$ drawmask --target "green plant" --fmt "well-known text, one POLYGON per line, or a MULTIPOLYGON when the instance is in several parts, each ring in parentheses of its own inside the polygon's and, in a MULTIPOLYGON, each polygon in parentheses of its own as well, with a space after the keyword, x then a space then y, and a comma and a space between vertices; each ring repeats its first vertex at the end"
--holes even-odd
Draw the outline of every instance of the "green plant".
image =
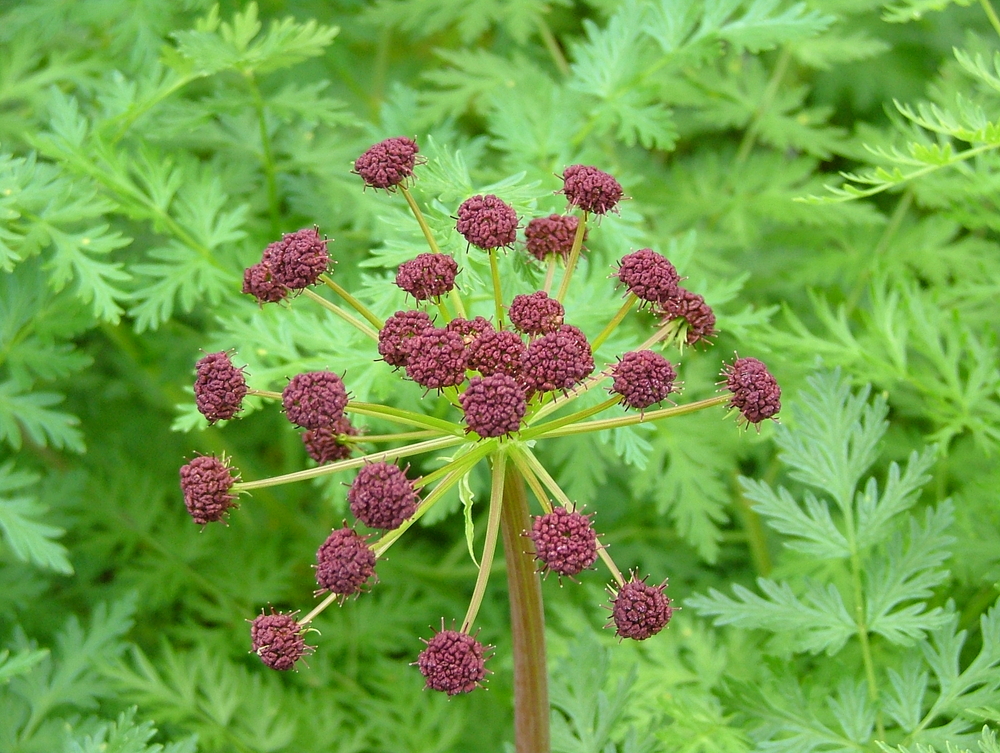
MULTIPOLYGON (((387 313, 398 308, 386 283, 400 263, 427 248, 397 198, 360 194, 349 164, 371 143, 396 133, 416 137, 429 161, 418 187, 451 211, 476 188, 500 183, 554 187, 552 174, 575 162, 602 166, 627 186, 631 199, 593 231, 567 316, 593 337, 617 309, 605 277, 624 253, 647 246, 664 251, 717 314, 717 348, 684 352, 685 399, 708 398, 723 353, 756 354, 770 365, 793 406, 818 365, 886 400, 889 421, 870 477, 931 443, 939 448, 910 516, 953 502, 947 577, 922 602, 966 631, 957 671, 967 670, 983 645, 981 619, 996 602, 1000 577, 1000 513, 995 503, 997 253, 991 125, 996 119, 996 14, 989 3, 841 1, 709 3, 659 0, 502 3, 388 0, 370 4, 284 0, 260 3, 140 0, 0 1, 0 474, 0 683, 0 749, 50 751, 96 739, 133 705, 135 726, 156 723, 151 745, 196 739, 199 751, 499 749, 510 728, 512 658, 491 628, 508 619, 503 578, 495 578, 480 607, 481 641, 497 644, 489 692, 448 701, 414 687, 412 658, 433 614, 463 614, 477 573, 468 556, 457 488, 407 535, 407 555, 379 562, 381 585, 348 610, 328 610, 308 672, 273 674, 245 652, 247 616, 269 602, 285 609, 308 602, 312 574, 301 560, 318 530, 343 520, 347 490, 334 480, 259 490, 224 531, 196 535, 178 502, 176 467, 193 452, 229 456, 248 480, 289 473, 307 462, 302 444, 274 411, 257 410, 253 397, 239 427, 206 428, 184 389, 200 352, 236 347, 253 378, 275 384, 296 373, 346 364, 351 383, 371 385, 373 402, 394 398, 395 386, 353 341, 329 343, 326 316, 297 303, 279 313, 235 294, 241 272, 270 240, 317 221, 336 240, 337 282, 387 313), (59 668, 71 618, 90 636, 103 602, 116 617, 113 640, 73 642, 82 691, 52 696, 30 728, 23 680, 42 690, 59 668), (863 176, 882 167, 886 190, 854 198, 829 193, 842 171, 863 176)), ((837 731, 823 675, 843 666, 869 702, 857 630, 835 656, 771 652, 790 636, 765 629, 712 626, 688 607, 675 613, 667 640, 570 650, 568 635, 615 643, 594 609, 608 598, 594 581, 560 589, 554 575, 544 583, 552 694, 570 731, 553 739, 566 751, 647 746, 653 750, 738 751, 769 748, 757 703, 744 712, 727 689, 762 682, 761 667, 809 691, 790 700, 768 689, 768 699, 837 731), (592 696, 569 693, 583 686, 605 690, 609 722, 588 728, 592 696)), ((787 584, 800 599, 804 574, 824 588, 851 570, 842 560, 808 571, 742 492, 740 474, 801 492, 775 457, 770 429, 742 436, 690 415, 656 429, 563 437, 539 444, 535 453, 573 499, 591 499, 614 559, 669 576, 675 605, 712 589, 732 600, 734 584, 761 598, 757 577, 787 584)), ((996 723, 995 700, 965 695, 930 726, 964 723, 957 749, 990 748, 973 728, 996 723)), ((896 692, 886 673, 913 651, 875 633, 870 640, 881 702, 896 692)), ((639 316, 603 345, 610 359, 653 323, 639 316)), ((889 745, 912 753, 924 747, 883 712, 889 745)), ((482 502, 490 481, 477 470, 468 488, 482 502)), ((929 671, 924 713, 936 702, 937 680, 929 671)), ((564 206, 543 190, 538 215, 564 206)))

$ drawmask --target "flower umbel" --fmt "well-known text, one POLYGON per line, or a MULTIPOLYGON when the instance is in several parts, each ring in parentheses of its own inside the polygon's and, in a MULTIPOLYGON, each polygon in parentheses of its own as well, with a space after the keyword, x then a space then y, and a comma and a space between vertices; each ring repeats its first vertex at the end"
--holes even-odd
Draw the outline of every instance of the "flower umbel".
MULTIPOLYGON (((610 571, 612 624, 620 637, 645 640, 664 629, 673 614, 665 583, 654 587, 633 573, 628 581, 598 539, 590 514, 581 513, 541 462, 540 449, 548 439, 630 426, 725 404, 739 411, 744 422, 755 424, 778 413, 781 390, 762 362, 740 357, 722 369, 728 393, 687 405, 652 408, 676 393, 677 369, 659 350, 704 342, 715 333, 715 317, 702 298, 679 287, 680 275, 669 259, 647 248, 624 255, 615 274, 628 293, 619 313, 594 333, 592 314, 575 321, 581 301, 567 300, 590 216, 614 211, 625 193, 615 178, 593 166, 573 165, 564 168, 562 190, 573 213, 541 215, 527 222, 523 255, 495 253, 514 246, 520 221, 514 209, 492 194, 476 194, 457 206, 454 230, 435 202, 436 224, 428 223, 410 188, 416 178, 418 145, 406 137, 376 143, 355 161, 354 169, 368 187, 403 195, 430 248, 397 268, 395 282, 413 300, 412 310, 376 310, 401 296, 392 288, 364 303, 325 275, 330 263, 326 242, 315 228, 288 234, 266 247, 260 262, 246 270, 243 289, 263 303, 281 300, 292 291, 301 291, 287 306, 319 305, 376 343, 368 357, 373 363, 357 372, 309 371, 292 376, 279 394, 270 383, 249 390, 246 377, 223 351, 201 359, 195 389, 198 407, 211 422, 236 417, 245 394, 280 401, 288 420, 302 429, 304 447, 319 466, 271 478, 243 481, 224 459, 198 456, 180 469, 181 486, 187 511, 198 524, 222 520, 242 492, 358 469, 347 496, 354 518, 373 533, 363 535, 347 524, 332 530, 316 551, 317 606, 302 619, 281 611, 257 616, 251 627, 253 649, 269 667, 285 671, 310 650, 301 636, 326 608, 363 592, 375 581, 376 562, 429 510, 461 483, 470 527, 485 518, 485 535, 468 539, 484 543, 469 607, 459 629, 437 631, 415 661, 429 688, 453 695, 469 692, 483 683, 487 650, 476 638, 474 627, 487 589, 497 544, 503 540, 513 611, 513 643, 530 656, 516 665, 534 700, 520 703, 517 716, 547 714, 539 571, 582 580, 600 557, 610 571), (606 348, 630 335, 622 330, 609 340, 640 300, 664 318, 654 332, 637 336, 631 351, 605 358, 606 348), (367 368, 400 381, 399 393, 410 390, 419 409, 362 401, 370 390, 367 368), (467 244, 487 251, 466 257, 461 290, 455 283, 459 264, 438 245, 440 232, 450 233, 446 249, 467 244), (546 262, 543 290, 503 290, 536 273, 531 257, 546 262), (490 467, 490 494, 471 493, 474 468, 485 462, 490 467), (610 398, 578 401, 599 386, 610 391, 610 398), (541 513, 530 518, 526 488, 532 491, 541 513), (617 405, 625 406, 607 417, 594 418, 617 405), (345 378, 362 397, 349 396, 345 378), (550 295, 560 269, 558 291, 550 295)), ((649 326, 643 314, 628 327, 649 326)))
POLYGON ((413 175, 417 154, 419 150, 417 144, 409 138, 400 136, 384 140, 372 146, 356 159, 354 165, 354 172, 361 177, 366 186, 391 192, 398 186, 403 185, 413 175))
POLYGON ((233 487, 240 475, 227 465, 226 459, 212 456, 198 456, 180 468, 180 483, 186 507, 194 522, 202 526, 223 520, 229 510, 238 506, 235 502, 236 496, 232 491, 233 487))
POLYGON ((421 673, 426 678, 426 687, 453 695, 470 692, 480 686, 486 674, 485 663, 487 649, 472 636, 459 631, 442 629, 426 642, 426 647, 420 654, 416 663, 421 673))
POLYGON ((251 630, 252 652, 257 654, 265 665, 275 670, 286 671, 294 668, 295 663, 304 656, 313 651, 313 647, 307 645, 303 637, 304 629, 295 619, 295 614, 276 612, 272 609, 271 614, 262 613, 251 622, 251 630))
POLYGON ((242 369, 237 368, 233 365, 228 352, 216 352, 205 356, 197 362, 194 389, 198 409, 212 424, 217 421, 230 419, 241 410, 243 398, 247 395, 246 377, 242 369))

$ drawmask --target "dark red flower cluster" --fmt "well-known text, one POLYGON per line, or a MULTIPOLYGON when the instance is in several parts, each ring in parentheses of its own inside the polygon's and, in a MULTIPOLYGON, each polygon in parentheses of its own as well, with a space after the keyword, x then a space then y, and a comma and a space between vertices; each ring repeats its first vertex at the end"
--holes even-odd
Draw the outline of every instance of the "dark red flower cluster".
POLYGON ((426 680, 426 687, 452 695, 470 692, 480 686, 486 674, 485 663, 487 649, 474 638, 466 633, 453 630, 441 630, 429 641, 424 641, 427 647, 418 655, 417 666, 426 680))
POLYGON ((232 418, 242 407, 242 401, 248 391, 245 375, 242 368, 235 368, 227 352, 209 353, 196 363, 196 377, 194 388, 197 408, 211 423, 232 418))
POLYGON ((477 316, 473 320, 469 320, 459 317, 455 318, 447 324, 445 328, 449 331, 455 332, 461 336, 466 346, 471 345, 477 338, 486 333, 494 330, 493 325, 485 318, 481 316, 477 316))
POLYGON ((396 368, 405 367, 413 350, 417 337, 434 329, 433 322, 425 312, 415 311, 398 311, 387 319, 379 333, 378 346, 378 352, 385 362, 396 368))
POLYGON ((348 500, 352 512, 358 520, 370 528, 389 530, 395 530, 415 512, 418 498, 411 481, 406 476, 405 472, 394 464, 386 462, 378 462, 365 465, 359 471, 348 492, 348 500))
POLYGON ((518 220, 515 210, 493 194, 472 196, 459 206, 456 229, 470 244, 484 250, 511 246, 515 242, 518 220))
POLYGON ((452 257, 445 254, 423 253, 399 266, 395 280, 395 284, 419 301, 438 299, 453 289, 458 269, 457 263, 452 257))
POLYGON ((666 581, 658 586, 651 586, 645 583, 645 579, 637 580, 634 573, 630 580, 613 593, 611 598, 612 620, 618 636, 638 640, 645 640, 659 632, 667 625, 672 616, 671 600, 665 595, 666 581))
POLYGON ((551 255, 556 255, 565 259, 570 253, 579 223, 579 218, 574 215, 564 215, 552 214, 547 217, 535 218, 529 221, 525 229, 526 250, 541 262, 551 255))
POLYGON ((694 345, 715 335, 716 318, 711 308, 706 302, 704 297, 678 286, 673 294, 660 301, 662 309, 661 313, 666 321, 681 318, 685 320, 686 328, 686 345, 694 345))
POLYGON ((443 328, 433 328, 420 334, 412 344, 413 348, 405 364, 406 373, 409 378, 427 389, 439 389, 460 385, 465 379, 467 357, 464 340, 461 335, 443 328))
POLYGON ((602 215, 615 209, 624 194, 621 185, 609 174, 591 166, 579 165, 571 165, 565 169, 563 175, 564 185, 562 191, 570 204, 577 206, 586 212, 602 215))
POLYGON ((331 426, 341 417, 348 402, 348 396, 343 382, 339 376, 329 371, 315 371, 297 375, 291 379, 282 394, 283 405, 287 418, 293 423, 305 429, 319 429, 331 426))
POLYGON ((293 233, 285 234, 281 240, 271 244, 264 251, 261 262, 270 270, 275 282, 292 290, 301 290, 316 283, 320 275, 326 272, 330 264, 327 239, 321 238, 317 228, 307 228, 293 233))
POLYGON ((318 463, 323 464, 348 459, 352 452, 352 445, 341 440, 342 436, 356 436, 358 432, 346 416, 342 416, 330 425, 308 430, 302 436, 303 442, 309 456, 318 463))
POLYGON ((261 261, 247 268, 244 273, 242 293, 253 295, 260 303, 276 302, 285 298, 290 291, 301 290, 316 283, 321 275, 331 266, 327 244, 331 241, 321 237, 317 228, 313 227, 283 235, 281 240, 269 244, 263 252, 261 261))
POLYGON ((369 578, 373 576, 376 560, 375 552, 366 544, 366 538, 346 526, 334 530, 320 547, 317 553, 316 578, 321 591, 329 591, 339 595, 343 598, 360 592, 369 578))
POLYGON ((275 670, 284 671, 292 669, 297 661, 314 649, 304 642, 304 629, 296 620, 294 614, 277 612, 272 609, 272 614, 260 614, 251 623, 252 652, 257 654, 265 665, 275 670))
POLYGON ((372 146, 356 159, 354 165, 354 172, 362 178, 366 186, 378 189, 384 189, 390 192, 413 176, 418 146, 414 141, 406 137, 394 137, 382 141, 372 146))
POLYGON ((269 267, 261 261, 245 269, 243 278, 242 293, 254 296, 260 304, 282 301, 289 293, 289 289, 276 281, 269 267))
POLYGON ((613 383, 611 392, 622 396, 622 405, 641 410, 666 398, 673 389, 676 371, 667 359, 651 350, 644 350, 625 353, 617 364, 612 369, 613 383))
POLYGON ((647 248, 628 254, 622 258, 619 268, 615 274, 630 292, 645 302, 658 304, 675 294, 680 279, 676 269, 665 257, 647 248))
POLYGON ((212 456, 198 456, 180 468, 180 483, 186 507, 194 522, 203 526, 211 522, 221 521, 229 509, 239 506, 235 503, 236 495, 232 493, 232 487, 239 477, 238 473, 231 469, 225 460, 212 456))
POLYGON ((465 417, 465 421, 469 431, 473 431, 483 438, 504 436, 518 431, 526 410, 525 392, 515 378, 503 373, 498 373, 487 377, 472 377, 466 390, 459 398, 465 417))
POLYGON ((467 367, 485 376, 501 373, 511 376, 519 376, 522 366, 527 349, 519 336, 510 330, 496 330, 490 329, 471 341, 467 347, 467 367))
POLYGON ((779 413, 781 392, 780 387, 765 365, 755 357, 736 358, 733 364, 724 365, 722 374, 725 378, 726 389, 733 393, 728 407, 738 409, 745 420, 749 423, 758 424, 762 421, 779 413))
POLYGON ((528 347, 528 351, 523 363, 522 380, 528 389, 535 392, 542 392, 560 390, 568 390, 589 376, 594 371, 594 362, 590 346, 584 334, 578 329, 570 325, 562 325, 556 331, 548 333, 532 341, 528 347))
POLYGON ((573 577, 593 565, 598 555, 597 537, 588 515, 557 506, 551 513, 535 517, 531 531, 528 535, 534 543, 537 557, 543 564, 545 570, 551 570, 561 576, 573 577))
POLYGON ((543 290, 534 293, 515 296, 509 308, 508 313, 514 327, 519 331, 530 336, 540 335, 556 331, 564 322, 565 309, 560 302, 550 297, 543 290))

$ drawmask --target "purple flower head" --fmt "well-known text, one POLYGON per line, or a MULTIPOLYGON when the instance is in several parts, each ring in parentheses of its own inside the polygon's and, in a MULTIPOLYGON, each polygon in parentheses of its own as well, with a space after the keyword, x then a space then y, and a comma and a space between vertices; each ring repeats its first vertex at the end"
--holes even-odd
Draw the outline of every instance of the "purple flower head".
POLYGON ((261 261, 245 269, 242 288, 242 293, 254 296, 260 304, 280 301, 287 297, 289 289, 276 281, 268 265, 261 261))
POLYGON ((373 576, 376 560, 375 552, 366 544, 366 539, 345 525, 343 528, 335 529, 317 551, 316 579, 321 591, 328 591, 338 594, 343 598, 360 592, 369 578, 373 576))
POLYGON ((425 312, 415 311, 398 311, 387 319, 383 327, 379 332, 378 351, 387 364, 397 368, 406 366, 416 339, 418 336, 434 329, 433 322, 425 312))
POLYGON ((563 175, 564 185, 562 191, 570 204, 577 206, 586 212, 602 215, 615 209, 624 194, 621 185, 609 174, 591 166, 579 165, 571 165, 565 169, 563 175))
POLYGON ((326 272, 330 264, 329 253, 327 249, 328 240, 320 237, 317 228, 307 228, 283 236, 282 240, 270 244, 263 253, 262 261, 271 271, 274 281, 292 290, 301 290, 316 283, 320 275, 326 272))
POLYGON ((426 647, 419 655, 416 663, 421 673, 426 678, 426 687, 452 695, 470 692, 479 686, 486 675, 485 664, 487 648, 470 635, 453 630, 440 630, 430 641, 425 641, 426 647))
POLYGON ((544 261, 549 255, 558 255, 564 259, 569 256, 579 221, 578 216, 553 214, 549 216, 532 219, 525 228, 526 250, 539 260, 544 261))
POLYGON ((662 356, 650 350, 626 352, 612 369, 613 383, 611 392, 622 396, 622 404, 627 407, 641 410, 666 398, 673 390, 676 371, 669 361, 662 356))
POLYGON ((680 279, 676 269, 666 258, 647 247, 623 256, 616 274, 629 291, 644 302, 659 303, 675 294, 680 279))
POLYGON ((387 139, 377 143, 371 147, 355 160, 353 172, 362 177, 365 185, 377 189, 384 189, 390 192, 413 176, 418 146, 413 140, 402 136, 387 139))
POLYGON ((412 483, 406 476, 404 471, 394 464, 386 462, 377 462, 362 466, 348 491, 348 499, 351 510, 357 519, 370 528, 390 530, 396 529, 416 511, 418 498, 412 483))
POLYGON ((645 640, 659 632, 668 624, 672 615, 671 600, 665 595, 666 581, 658 586, 651 586, 645 583, 645 578, 637 581, 634 572, 630 579, 616 591, 612 591, 611 601, 612 621, 608 626, 614 623, 618 637, 645 640))
POLYGON ((493 325, 488 320, 481 316, 477 316, 473 320, 469 320, 459 317, 452 319, 445 327, 446 330, 457 333, 462 337, 466 347, 470 346, 475 340, 485 333, 494 331, 493 325))
POLYGON ((358 432, 346 416, 342 416, 330 425, 306 431, 302 437, 304 445, 310 457, 318 463, 323 464, 344 460, 350 457, 352 450, 352 444, 340 441, 341 435, 356 436, 358 432))
POLYGON ((702 296, 678 286, 675 293, 661 300, 662 312, 666 321, 683 317, 687 325, 686 345, 694 345, 700 341, 708 339, 716 334, 715 326, 716 320, 714 313, 702 296))
POLYGON ((780 399, 781 393, 780 386, 762 362, 752 357, 736 358, 733 364, 724 365, 722 373, 725 379, 725 386, 732 394, 728 407, 738 409, 744 419, 749 423, 758 424, 765 419, 770 418, 777 414, 781 406, 780 399))
POLYGON ((197 408, 211 423, 232 418, 242 409, 242 401, 248 391, 244 372, 242 368, 235 368, 227 351, 208 354, 199 360, 196 365, 196 377, 194 388, 197 408))
POLYGON ((514 377, 520 374, 523 360, 527 350, 521 338, 515 333, 509 330, 491 330, 482 334, 467 346, 467 367, 478 372, 485 377, 500 372, 514 377))
POLYGON ((180 468, 180 483, 186 507, 194 522, 203 526, 211 522, 221 521, 231 508, 239 507, 235 502, 236 496, 232 491, 232 486, 239 478, 239 473, 234 473, 225 460, 212 456, 198 456, 180 468))
POLYGON ((527 535, 534 543, 537 557, 543 564, 545 570, 551 570, 561 576, 573 577, 592 565, 598 556, 597 536, 592 526, 589 516, 577 511, 570 511, 562 507, 557 507, 550 513, 535 517, 531 531, 527 535))
POLYGON ((563 325, 555 331, 548 333, 534 340, 529 344, 522 370, 522 379, 529 390, 539 392, 569 389, 580 382, 594 371, 594 362, 590 346, 584 334, 578 329, 570 325, 563 325))
POLYGON ((395 280, 395 284, 419 301, 436 299, 452 290, 458 270, 457 262, 451 257, 445 254, 424 253, 400 265, 395 280))
POLYGON ((465 417, 465 421, 469 431, 473 431, 483 438, 504 436, 518 431, 526 411, 526 402, 524 390, 514 378, 506 374, 499 373, 485 377, 472 377, 466 390, 459 398, 465 417))
POLYGON ((260 614, 251 623, 252 652, 258 655, 263 663, 270 668, 281 671, 293 669, 295 663, 306 654, 312 652, 313 647, 307 645, 303 637, 304 628, 298 624, 293 613, 274 612, 273 607, 271 614, 260 614))
POLYGON ((473 196, 459 205, 456 229, 470 244, 484 250, 510 246, 515 242, 518 220, 515 210, 496 196, 491 194, 473 196))
POLYGON ((282 401, 286 416, 294 424, 307 429, 318 429, 332 425, 341 417, 348 402, 347 392, 343 382, 339 376, 329 371, 317 371, 295 375, 282 392, 282 401))
POLYGON ((415 382, 428 389, 440 389, 461 384, 465 380, 466 358, 465 344, 461 335, 443 328, 426 331, 415 339, 412 352, 406 363, 406 374, 415 382))
POLYGON ((515 296, 508 311, 512 324, 518 331, 531 336, 541 335, 557 330, 564 322, 564 307, 559 301, 550 297, 543 290, 534 293, 515 296))

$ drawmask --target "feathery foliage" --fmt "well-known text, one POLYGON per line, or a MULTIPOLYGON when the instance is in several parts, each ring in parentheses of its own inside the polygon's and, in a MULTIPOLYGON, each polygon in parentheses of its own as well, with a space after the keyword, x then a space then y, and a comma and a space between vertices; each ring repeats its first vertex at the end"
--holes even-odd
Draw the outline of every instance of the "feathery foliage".
MULTIPOLYGON (((394 270, 427 246, 398 197, 364 191, 350 163, 377 139, 406 134, 420 143, 419 197, 432 230, 471 281, 491 274, 454 231, 456 204, 475 191, 497 193, 525 218, 564 211, 554 175, 579 162, 612 172, 630 197, 592 232, 566 300, 567 318, 593 337, 622 304, 608 277, 625 253, 648 246, 666 255, 718 316, 716 346, 683 351, 684 401, 713 397, 720 366, 734 351, 768 360, 785 393, 781 425, 744 434, 705 415, 540 443, 535 452, 573 500, 586 504, 616 558, 668 575, 679 609, 668 631, 638 645, 619 644, 592 613, 607 598, 600 573, 582 572, 579 584, 546 580, 555 751, 996 753, 1000 706, 1000 477, 999 212, 1000 22, 990 1, 902 0, 583 0, 433 0, 214 2, 12 0, 0 6, 0 749, 12 751, 501 751, 511 738, 506 594, 493 588, 482 605, 483 641, 498 645, 488 692, 450 701, 422 691, 418 671, 405 665, 430 634, 426 615, 462 613, 477 571, 468 554, 486 526, 474 504, 488 495, 488 475, 474 472, 379 568, 383 582, 368 595, 325 613, 308 670, 276 675, 248 654, 247 620, 263 607, 310 603, 315 547, 345 517, 345 487, 333 481, 257 491, 223 531, 192 527, 177 490, 177 467, 194 452, 228 454, 249 479, 293 471, 307 463, 300 440, 276 411, 249 397, 240 429, 207 425, 193 407, 192 366, 203 353, 231 348, 254 388, 273 389, 304 369, 347 371, 353 395, 425 413, 423 393, 374 360, 366 338, 302 296, 262 310, 239 291, 243 271, 280 234, 316 224, 333 240, 334 278, 383 318, 405 305, 394 270)), ((499 258, 504 286, 541 286, 546 271, 515 252, 499 258)), ((654 322, 642 311, 603 343, 596 357, 610 361, 654 322)), ((444 462, 436 457, 412 469, 426 474, 444 462)))

